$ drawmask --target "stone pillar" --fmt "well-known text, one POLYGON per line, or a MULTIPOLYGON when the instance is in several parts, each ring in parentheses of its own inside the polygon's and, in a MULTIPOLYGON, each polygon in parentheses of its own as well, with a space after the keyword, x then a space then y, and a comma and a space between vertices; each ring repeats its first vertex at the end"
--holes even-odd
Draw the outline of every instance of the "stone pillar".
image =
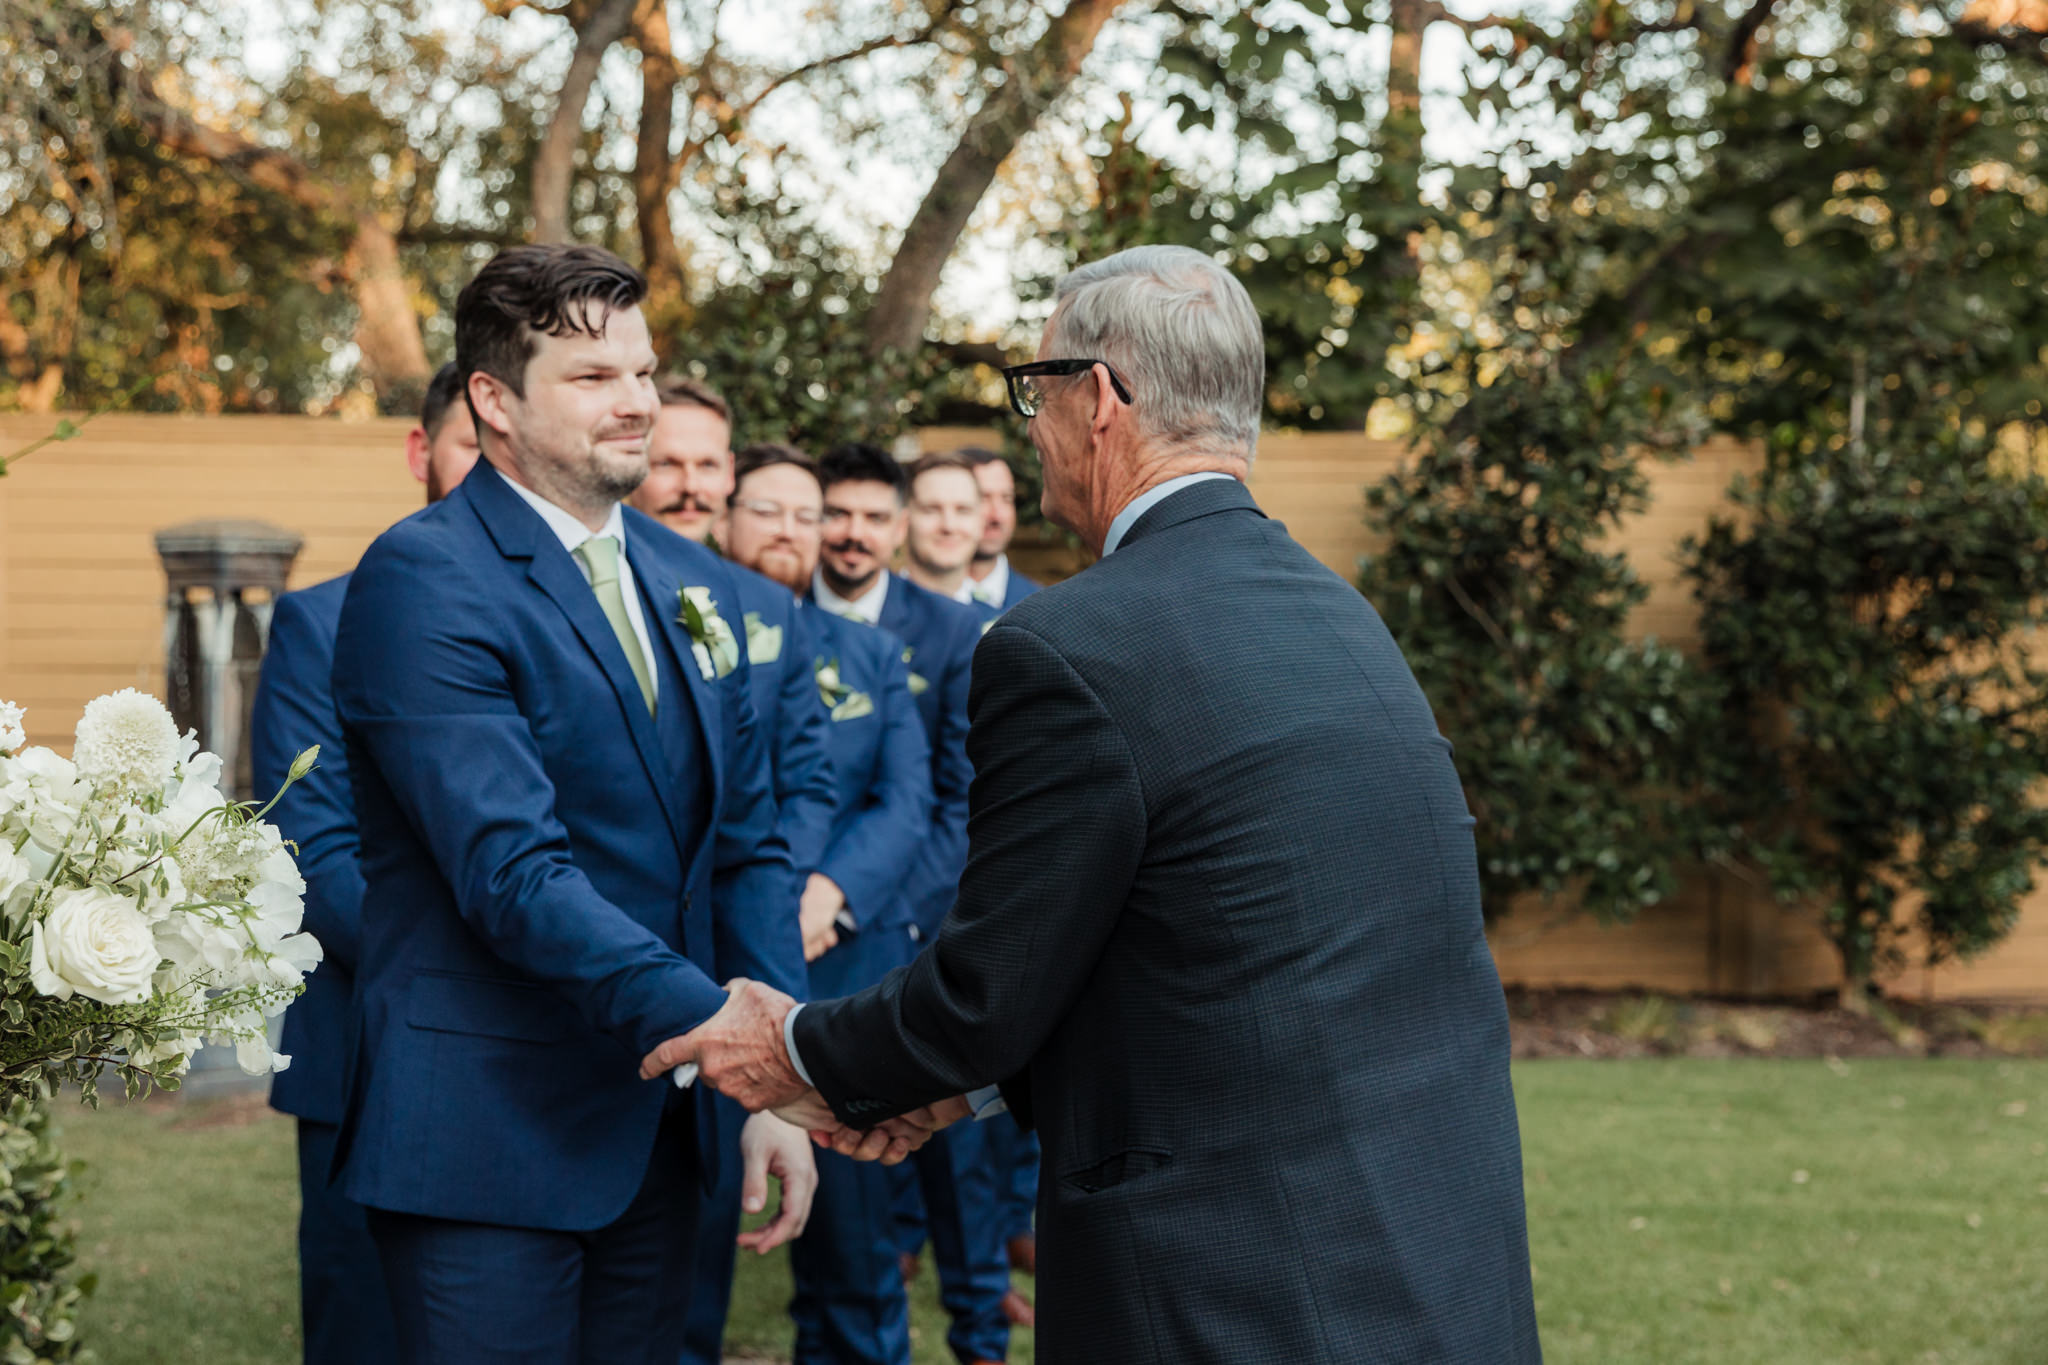
POLYGON ((274 601, 285 589, 287 577, 303 541, 299 535, 262 522, 247 520, 206 520, 187 523, 158 532, 155 539, 168 581, 165 616, 166 700, 181 731, 196 728, 202 747, 218 754, 223 762, 223 789, 231 798, 247 800, 260 794, 253 793, 249 747, 249 719, 274 601))

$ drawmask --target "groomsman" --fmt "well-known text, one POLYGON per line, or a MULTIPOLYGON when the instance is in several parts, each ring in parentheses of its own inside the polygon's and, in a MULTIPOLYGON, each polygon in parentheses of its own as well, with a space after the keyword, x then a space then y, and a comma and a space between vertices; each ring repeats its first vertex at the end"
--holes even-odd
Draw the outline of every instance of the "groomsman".
MULTIPOLYGON (((719 1162, 707 1089, 640 1077, 636 1058, 735 1010, 718 982, 745 976, 806 994, 790 854, 777 835, 769 758, 755 717, 731 571, 714 556, 619 502, 647 476, 646 438, 659 409, 641 275, 609 252, 552 244, 501 251, 462 291, 454 317, 458 360, 484 460, 447 500, 387 531, 365 554, 349 585, 336 644, 334 690, 357 791, 365 888, 351 1079, 336 1159, 345 1194, 365 1205, 394 1309, 400 1365, 673 1365, 682 1349, 700 1192, 719 1162)), ((763 1238, 779 1242, 801 1223, 812 1160, 804 1133, 782 1124, 754 1149, 784 1184, 782 1213, 763 1238)))
MULTIPOLYGON (((357 861, 359 839, 345 751, 330 688, 335 638, 350 575, 344 575, 283 596, 276 601, 251 720, 252 774, 258 791, 279 789, 296 754, 315 744, 321 749, 316 769, 286 790, 269 817, 299 849, 299 866, 306 883, 306 926, 323 944, 326 956, 284 1018, 282 1046, 296 1061, 272 1082, 271 1106, 297 1119, 301 1207, 298 1231, 304 1358, 308 1365, 349 1365, 396 1356, 389 1305, 363 1211, 329 1182, 329 1168, 343 1111, 348 1012, 360 942, 364 883, 357 861)), ((465 477, 478 457, 475 430, 455 365, 444 365, 428 386, 419 423, 407 436, 406 457, 413 476, 426 486, 428 502, 437 502, 465 477)))
POLYGON ((980 447, 965 447, 956 452, 971 464, 982 496, 983 530, 967 573, 969 590, 975 600, 998 615, 1042 586, 1013 569, 1006 551, 1014 536, 1017 523, 1017 496, 1014 476, 1007 462, 998 452, 980 447))
POLYGON ((983 531, 983 499, 972 465, 959 454, 930 453, 922 456, 909 467, 905 555, 905 576, 927 590, 969 607, 976 606, 967 574, 983 531))
POLYGON ((733 490, 732 411, 728 401, 708 386, 685 375, 667 375, 656 380, 663 409, 649 438, 649 475, 629 500, 630 504, 700 545, 711 542, 733 490))
MULTIPOLYGON (((953 452, 971 464, 982 497, 982 535, 967 570, 967 590, 990 622, 1041 586, 1012 567, 1006 553, 1017 528, 1016 481, 1008 464, 998 452, 983 447, 965 447, 953 452)), ((1006 1109, 984 1120, 986 1144, 990 1152, 1000 1203, 1000 1216, 1008 1259, 1013 1269, 1036 1275, 1036 1244, 1034 1221, 1041 1152, 1036 1132, 1023 1129, 1006 1109)), ((1021 1326, 1034 1323, 1032 1306, 1014 1289, 1004 1300, 1006 1313, 1021 1326)))
MULTIPOLYGON (((824 509, 822 553, 812 580, 812 598, 828 612, 878 627, 902 639, 912 692, 931 745, 934 803, 931 825, 905 887, 915 933, 927 942, 951 909, 965 860, 966 797, 973 771, 966 755, 967 698, 972 656, 982 628, 980 613, 891 573, 886 566, 905 538, 909 478, 901 464, 875 444, 847 443, 828 451, 819 463, 824 509)), ((1002 1303, 1009 1288, 993 1176, 983 1149, 982 1124, 957 1124, 929 1141, 894 1177, 906 1218, 913 1218, 921 1196, 939 1269, 942 1301, 953 1318, 948 1343, 961 1362, 1000 1361, 1006 1355, 1009 1330, 1002 1303)), ((922 1228, 905 1235, 898 1245, 910 1266, 925 1237, 922 1228)), ((972 478, 949 468, 960 484, 972 487, 972 478)))
MULTIPOLYGON (((812 631, 804 665, 806 678, 830 713, 826 743, 838 796, 829 836, 809 871, 804 901, 805 950, 813 992, 837 993, 873 983, 915 954, 903 873, 914 864, 929 827, 931 799, 930 747, 909 688, 909 672, 896 637, 810 607, 799 612, 812 631)), ((797 1365, 906 1365, 910 1358, 907 1299, 889 1235, 889 1183, 885 1169, 822 1150, 817 1157, 819 1185, 808 1225, 791 1249, 797 1365)), ((723 540, 734 560, 775 582, 793 604, 809 586, 819 558, 822 491, 814 461, 788 445, 766 444, 742 451, 723 540)), ((705 1214, 686 1361, 718 1365, 731 1284, 733 1236, 740 1214, 736 1203, 705 1214)))

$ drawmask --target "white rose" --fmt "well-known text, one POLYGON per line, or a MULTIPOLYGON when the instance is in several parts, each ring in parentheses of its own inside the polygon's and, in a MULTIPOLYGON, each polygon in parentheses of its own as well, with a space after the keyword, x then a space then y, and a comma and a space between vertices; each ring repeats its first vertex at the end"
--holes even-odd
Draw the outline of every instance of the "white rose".
POLYGON ((0 905, 4 905, 17 889, 34 879, 33 869, 29 859, 13 847, 11 843, 0 842, 0 905))
POLYGON ((139 1004, 150 998, 151 982, 160 958, 149 924, 129 900, 101 887, 58 891, 46 918, 32 927, 30 976, 37 991, 65 1000, 77 993, 109 1005, 139 1004))

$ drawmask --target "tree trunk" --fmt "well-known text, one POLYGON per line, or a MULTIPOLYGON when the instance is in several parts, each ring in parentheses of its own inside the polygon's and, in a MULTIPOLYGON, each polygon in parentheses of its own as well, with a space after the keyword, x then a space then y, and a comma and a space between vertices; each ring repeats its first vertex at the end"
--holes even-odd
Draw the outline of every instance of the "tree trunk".
POLYGON ((158 98, 145 77, 132 80, 135 112, 151 136, 171 152, 203 160, 352 230, 345 268, 359 311, 358 340, 365 372, 376 391, 380 406, 390 411, 411 406, 431 378, 418 319, 401 266, 396 240, 374 213, 355 204, 351 196, 317 179, 305 164, 289 154, 200 123, 158 98))
POLYGON ((576 47, 552 117, 535 156, 532 177, 534 241, 546 243, 569 241, 569 202, 575 151, 582 134, 583 113, 605 52, 626 33, 633 17, 636 0, 602 0, 576 30, 576 47))
POLYGON ((642 99, 633 182, 643 271, 649 280, 649 319, 670 319, 680 314, 684 284, 683 264, 676 242, 668 201, 671 184, 674 101, 682 77, 674 57, 666 6, 663 0, 648 0, 635 18, 635 35, 641 53, 642 99))
POLYGON ((921 343, 940 275, 969 220, 1005 160, 1050 105, 1066 91, 1120 0, 1072 0, 1033 48, 1007 70, 1005 82, 976 110, 907 227, 878 293, 868 325, 867 346, 870 355, 913 349, 921 343))

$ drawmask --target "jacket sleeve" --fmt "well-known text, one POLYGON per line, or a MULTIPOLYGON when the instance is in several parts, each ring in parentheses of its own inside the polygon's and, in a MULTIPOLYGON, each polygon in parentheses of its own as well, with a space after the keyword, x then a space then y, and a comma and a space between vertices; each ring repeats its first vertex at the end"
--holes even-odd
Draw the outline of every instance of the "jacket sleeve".
POLYGON ((881 651, 885 670, 875 693, 876 714, 883 728, 876 777, 859 810, 842 821, 817 869, 840 887, 857 931, 868 926, 879 909, 900 896, 903 870, 914 863, 930 828, 932 793, 929 745, 908 686, 908 670, 896 646, 881 651))
POLYGON ((636 1057, 704 1021, 722 1005, 726 995, 702 971, 599 893, 572 860, 567 832, 555 815, 556 790, 515 690, 501 613, 468 567, 442 547, 395 531, 374 544, 351 580, 336 648, 335 698, 354 762, 371 765, 448 883, 457 913, 496 957, 564 994, 595 1027, 612 1035, 636 1057))
POLYGON ((936 744, 931 763, 933 802, 927 832, 906 885, 906 894, 921 929, 932 935, 952 907, 967 854, 967 824, 969 793, 975 770, 967 749, 970 692, 978 624, 963 609, 959 634, 942 670, 930 682, 942 691, 936 744))
POLYGON ((333 703, 330 679, 334 644, 327 626, 295 595, 285 595, 276 602, 250 721, 252 776, 258 801, 267 801, 283 787, 296 755, 316 744, 320 750, 316 766, 279 799, 267 818, 297 847, 297 864, 306 884, 305 927, 321 943, 324 955, 352 974, 359 954, 364 883, 358 863, 359 839, 340 723, 333 703))
POLYGON ((742 976, 774 987, 800 1001, 808 998, 808 974, 803 956, 799 908, 802 883, 781 823, 771 746, 777 738, 767 733, 754 707, 744 649, 739 668, 721 681, 725 746, 724 781, 714 855, 713 882, 714 959, 722 981, 742 976))
POLYGON ((971 855, 956 904, 931 948, 866 992, 805 1008, 793 1023, 797 1050, 816 1087, 844 1122, 863 1127, 938 1099, 1002 1081, 1029 1102, 1016 1080, 1095 972, 1142 859, 1148 819, 1131 748, 1100 699, 1048 642, 1027 630, 998 623, 984 638, 975 659, 971 855))

